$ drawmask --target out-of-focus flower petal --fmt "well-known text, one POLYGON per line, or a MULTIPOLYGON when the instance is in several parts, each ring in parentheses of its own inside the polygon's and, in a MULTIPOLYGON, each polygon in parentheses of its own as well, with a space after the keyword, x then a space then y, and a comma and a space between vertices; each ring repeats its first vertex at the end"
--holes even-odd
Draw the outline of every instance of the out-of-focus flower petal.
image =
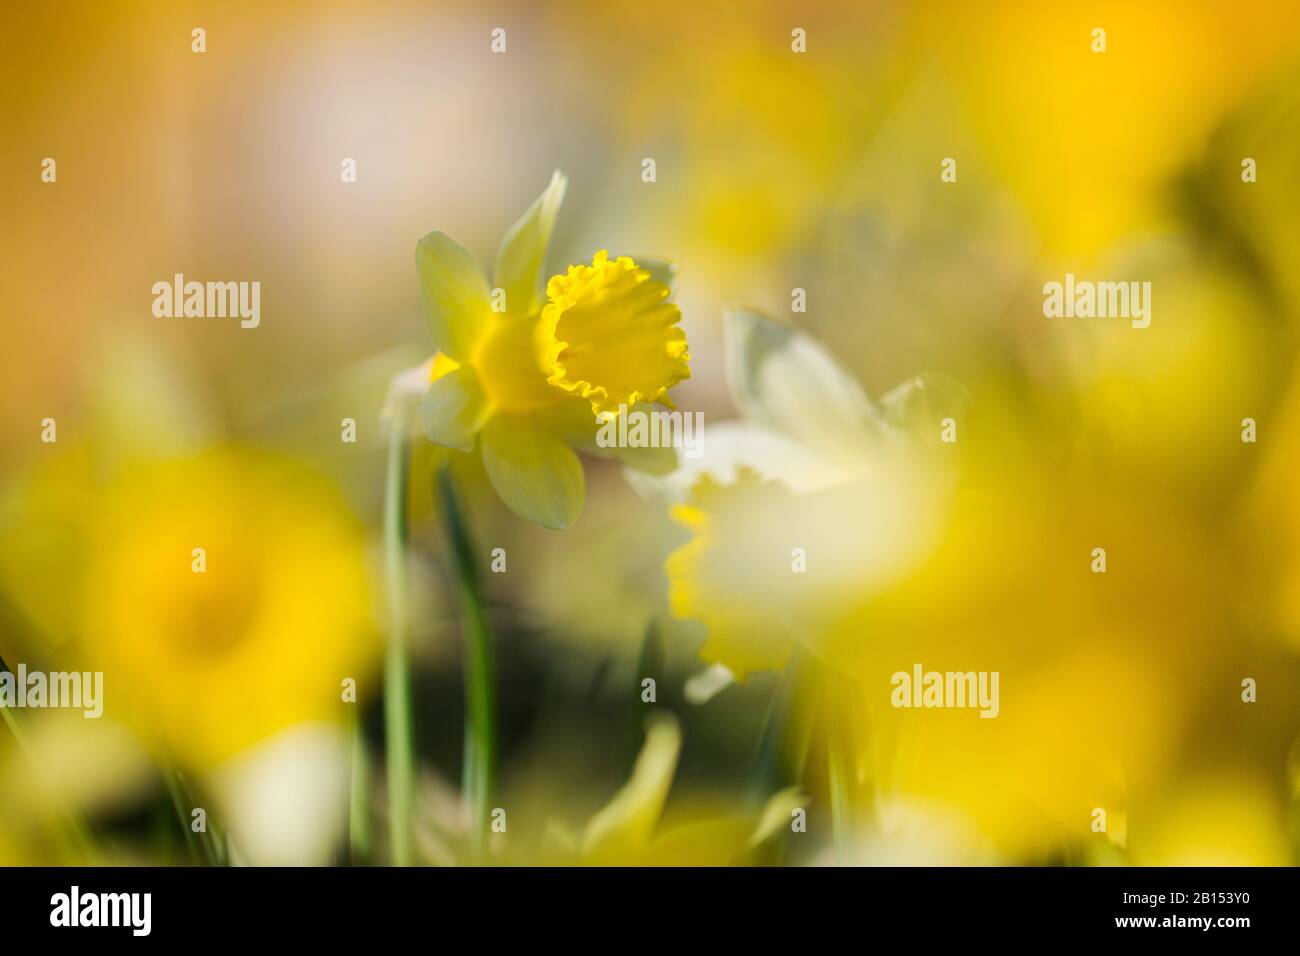
POLYGON ((828 487, 846 478, 845 471, 830 461, 813 454, 794 440, 765 427, 742 421, 727 421, 706 427, 700 455, 691 457, 676 449, 677 468, 661 475, 627 471, 626 478, 635 491, 644 498, 665 505, 680 503, 688 498, 691 488, 706 474, 722 485, 733 483, 741 469, 749 469, 767 478, 779 480, 797 494, 828 487))
POLYGON ((806 802, 806 797, 798 787, 793 786, 781 790, 772 796, 764 806, 749 842, 751 846, 758 846, 790 824, 793 812, 806 802))
POLYGON ((253 865, 323 865, 328 863, 337 838, 342 832, 347 803, 346 741, 337 729, 323 725, 301 725, 284 732, 241 755, 213 775, 212 785, 241 861, 253 865))
POLYGON ((969 391, 960 383, 947 375, 928 373, 907 380, 877 399, 876 408, 881 418, 889 424, 930 445, 938 444, 943 420, 949 417, 956 419, 970 402, 969 391))
POLYGON ((723 664, 715 663, 687 678, 684 687, 684 695, 687 702, 696 705, 703 705, 735 683, 735 674, 723 664))
POLYGON ((435 358, 398 373, 390 380, 389 386, 381 413, 382 418, 387 419, 400 412, 416 407, 424 393, 428 389, 435 358))
POLYGON ((677 719, 667 712, 653 714, 647 721, 646 738, 629 780, 610 802, 590 820, 583 835, 582 849, 586 858, 617 860, 648 846, 663 809, 675 772, 681 745, 681 734, 677 719))
POLYGON ((839 367, 827 352, 811 337, 747 307, 730 307, 725 314, 727 379, 734 400, 746 419, 797 440, 833 460, 859 457, 865 445, 879 435, 880 427, 859 384, 839 367))
POLYGON ((492 407, 484 392, 476 371, 469 366, 462 366, 440 377, 431 383, 420 401, 420 419, 427 437, 435 443, 467 453, 473 449, 475 438, 492 412, 492 407))
POLYGON ((596 436, 600 423, 587 401, 573 398, 537 408, 534 413, 542 424, 557 436, 582 453, 607 458, 613 450, 600 447, 596 442, 596 436))
POLYGON ((567 178, 556 169, 547 188, 503 237, 494 274, 497 286, 506 292, 506 310, 511 314, 527 315, 536 312, 544 302, 543 285, 545 259, 556 219, 566 191, 567 178))
POLYGON ((670 606, 675 617, 700 620, 708 627, 708 638, 698 653, 703 661, 724 664, 742 680, 752 672, 781 669, 794 647, 795 633, 791 619, 798 612, 788 584, 792 544, 802 536, 794 527, 793 496, 779 483, 761 480, 754 472, 743 472, 736 484, 721 486, 706 477, 693 491, 691 503, 673 507, 672 516, 694 533, 693 539, 672 553, 666 561, 670 606))
MULTIPOLYGON (((854 836, 854 841, 848 852, 848 863, 861 866, 989 866, 1005 864, 1007 859, 999 856, 995 847, 956 806, 940 802, 903 798, 892 794, 878 797, 875 803, 875 823, 854 836)), ((840 860, 833 849, 828 849, 817 862, 833 866, 840 860)))
POLYGON ((662 446, 657 447, 643 446, 620 446, 613 449, 616 458, 630 469, 653 476, 666 476, 674 471, 677 466, 677 453, 674 448, 662 446))
POLYGON ((78 710, 51 710, 25 723, 25 747, 7 752, 0 764, 0 787, 8 796, 9 806, 20 815, 53 815, 71 806, 85 813, 121 810, 132 806, 157 780, 149 754, 129 728, 110 719, 86 720, 78 710))
POLYGON ((482 431, 482 453, 484 466, 493 488, 512 511, 535 524, 555 530, 563 530, 573 523, 581 511, 585 495, 585 481, 581 463, 572 449, 540 424, 534 416, 501 412, 494 415, 482 431))
POLYGON ((1130 832, 1129 841, 1136 861, 1146 866, 1284 866, 1290 863, 1283 813, 1274 800, 1272 787, 1262 781, 1227 773, 1212 779, 1190 779, 1177 790, 1166 795, 1159 814, 1153 814, 1147 826, 1130 832))
MULTIPOLYGON (((589 401, 581 400, 568 400, 537 409, 536 414, 545 426, 570 445, 584 454, 602 458, 615 458, 631 469, 654 476, 666 476, 677 468, 677 452, 673 447, 663 446, 600 445, 597 436, 604 423, 593 414, 589 401)), ((641 404, 634 407, 637 411, 650 415, 662 410, 652 405, 641 404)))
POLYGON ((676 291, 676 284, 679 268, 675 261, 659 257, 636 255, 630 255, 629 258, 633 259, 639 267, 649 273, 651 279, 667 287, 669 291, 668 301, 672 301, 676 291))
POLYGON ((482 269, 475 257, 464 247, 442 232, 434 231, 423 237, 417 245, 416 260, 426 311, 426 321, 433 340, 438 349, 463 364, 472 357, 474 347, 491 316, 490 291, 482 269))

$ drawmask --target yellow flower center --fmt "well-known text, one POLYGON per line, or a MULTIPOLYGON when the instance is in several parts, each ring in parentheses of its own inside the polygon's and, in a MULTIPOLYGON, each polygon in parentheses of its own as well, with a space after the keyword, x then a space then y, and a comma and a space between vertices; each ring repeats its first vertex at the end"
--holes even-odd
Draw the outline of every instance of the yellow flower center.
POLYGON ((689 375, 686 335, 678 326, 681 317, 678 306, 668 303, 669 289, 626 256, 610 260, 605 250, 595 254, 592 264, 571 266, 566 274, 551 277, 547 289, 549 302, 542 311, 536 335, 548 384, 588 400, 596 414, 643 402, 661 402, 672 407, 666 392, 689 375))
POLYGON ((473 361, 486 394, 496 407, 509 410, 523 410, 553 403, 565 397, 548 384, 541 362, 542 347, 538 340, 540 313, 524 317, 501 315, 489 323, 478 346, 473 361))
MULTIPOLYGON (((507 410, 523 410, 557 402, 565 397, 561 392, 548 384, 540 363, 536 334, 540 313, 529 317, 502 317, 489 324, 476 348, 471 364, 476 371, 485 393, 495 407, 507 410)), ((434 382, 459 368, 460 364, 444 353, 438 352, 430 365, 429 381, 434 382)))
POLYGON ((363 537, 326 481, 290 461, 225 447, 194 458, 135 465, 125 479, 93 498, 95 522, 104 528, 82 580, 82 651, 120 690, 107 700, 112 714, 133 723, 186 764, 209 767, 293 724, 335 719, 341 677, 365 677, 374 648, 363 537), (204 549, 199 563, 194 548, 204 549))

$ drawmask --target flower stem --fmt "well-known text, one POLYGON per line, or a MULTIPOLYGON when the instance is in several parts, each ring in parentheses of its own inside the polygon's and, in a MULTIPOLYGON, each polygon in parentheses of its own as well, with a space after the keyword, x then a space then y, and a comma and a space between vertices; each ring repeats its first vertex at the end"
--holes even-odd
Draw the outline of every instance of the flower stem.
POLYGON ((162 772, 163 778, 187 846, 194 857, 201 856, 208 866, 219 866, 224 864, 224 855, 222 851, 222 842, 211 819, 206 820, 202 838, 194 838, 192 814, 195 802, 179 772, 170 767, 163 767, 162 772))
POLYGON ((488 627, 475 552, 465 513, 449 470, 444 467, 439 472, 439 495, 451 548, 453 566, 460 589, 464 614, 465 648, 464 676, 466 705, 463 788, 465 799, 470 811, 470 847, 475 858, 482 860, 486 850, 494 775, 494 671, 492 638, 488 627))
MULTIPOLYGON (((796 647, 782 672, 774 694, 751 762, 746 785, 746 802, 752 812, 759 813, 774 793, 790 785, 801 785, 812 731, 809 699, 814 691, 817 668, 815 660, 803 648, 796 647)), ((784 840, 771 840, 756 849, 751 862, 760 865, 779 865, 785 856, 784 840)))
POLYGON ((369 858, 371 842, 371 823, 369 795, 370 779, 370 763, 360 716, 355 702, 349 712, 349 743, 351 756, 347 856, 348 865, 355 865, 369 858))
POLYGON ((387 470, 384 505, 384 544, 387 578, 389 628, 384 667, 384 712, 389 830, 392 863, 398 866, 409 866, 412 861, 412 808, 414 756, 410 682, 408 655, 409 627, 406 502, 407 488, 409 411, 400 409, 391 416, 389 424, 387 470))
POLYGON ((782 673, 770 705, 752 761, 748 777, 747 794, 751 807, 760 808, 775 791, 801 782, 812 729, 809 702, 816 689, 817 667, 815 659, 805 650, 796 646, 782 673))

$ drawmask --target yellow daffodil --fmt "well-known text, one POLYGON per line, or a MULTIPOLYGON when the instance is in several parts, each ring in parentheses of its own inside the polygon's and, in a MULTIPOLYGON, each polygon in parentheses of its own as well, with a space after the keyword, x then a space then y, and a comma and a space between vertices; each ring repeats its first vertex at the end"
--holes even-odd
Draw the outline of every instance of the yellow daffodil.
POLYGON ((221 445, 200 454, 128 461, 101 483, 88 475, 77 458, 54 464, 29 491, 13 528, 15 547, 50 526, 60 527, 65 545, 41 558, 46 563, 20 568, 16 555, 7 551, 8 586, 25 590, 25 581, 53 574, 60 583, 37 592, 58 603, 56 616, 33 607, 33 620, 67 627, 59 655, 70 666, 104 671, 106 716, 132 725, 144 739, 184 766, 207 771, 290 726, 309 723, 338 724, 344 716, 343 681, 364 682, 376 655, 375 628, 364 535, 330 485, 313 471, 279 456, 221 445), (50 478, 59 500, 50 500, 41 486, 50 478))
POLYGON ((503 501, 518 515, 546 528, 565 529, 577 518, 584 500, 584 474, 574 447, 592 454, 609 453, 647 468, 662 468, 664 456, 634 455, 635 449, 599 449, 595 440, 601 417, 613 416, 642 403, 669 403, 668 391, 689 376, 689 356, 677 306, 672 304, 671 269, 667 264, 596 252, 590 264, 573 265, 541 286, 545 257, 567 183, 558 171, 545 191, 503 238, 492 285, 471 253, 442 232, 432 232, 418 242, 416 256, 430 332, 438 352, 429 367, 429 384, 419 406, 425 433, 435 443, 467 453, 479 448, 487 477, 503 501))
POLYGON ((364 683, 378 651, 365 535, 328 479, 292 458, 218 441, 202 402, 162 358, 137 342, 106 346, 99 354, 86 418, 96 424, 10 487, 3 501, 6 534, 0 540, 0 588, 29 624, 18 660, 49 660, 61 667, 104 672, 104 718, 133 727, 142 739, 185 768, 208 771, 296 724, 339 725, 345 714, 343 680, 364 683))
POLYGON ((361 680, 373 654, 374 627, 363 536, 328 485, 308 470, 274 456, 224 448, 197 457, 138 467, 107 491, 101 516, 108 531, 90 561, 85 580, 85 653, 97 661, 116 690, 117 710, 189 764, 211 766, 295 723, 340 721, 344 679, 361 680))

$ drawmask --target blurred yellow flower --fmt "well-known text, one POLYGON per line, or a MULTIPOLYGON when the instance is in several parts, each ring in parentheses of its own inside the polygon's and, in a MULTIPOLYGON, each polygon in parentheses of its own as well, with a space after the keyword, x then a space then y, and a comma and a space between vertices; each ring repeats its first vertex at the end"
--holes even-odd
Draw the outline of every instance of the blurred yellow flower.
MULTIPOLYGON (((488 478, 504 502, 520 516, 546 528, 565 529, 578 517, 585 495, 584 474, 573 447, 595 454, 598 416, 617 415, 640 403, 669 403, 668 390, 689 376, 689 356, 677 306, 670 303, 672 268, 599 251, 590 265, 575 265, 548 281, 545 302, 539 288, 546 254, 567 183, 558 171, 544 193, 505 236, 498 258, 493 289, 472 254, 445 234, 434 231, 419 241, 416 254, 431 335, 439 351, 429 369, 429 384, 419 406, 426 435, 435 443, 467 453, 479 446, 488 478)), ((609 449, 624 460, 656 468, 664 457, 637 455, 635 449, 609 449)))
POLYGON ((63 499, 63 523, 77 526, 76 544, 59 553, 53 570, 65 583, 59 594, 73 631, 63 653, 80 666, 105 672, 105 715, 130 723, 145 739, 185 766, 207 769, 295 724, 342 721, 344 679, 365 682, 376 652, 370 577, 362 533, 331 486, 312 470, 282 457, 233 447, 220 447, 197 455, 127 462, 100 487, 82 470, 77 494, 63 499))
POLYGON ((1013 0, 989 5, 960 32, 949 25, 967 9, 963 3, 946 1, 916 6, 910 13, 915 41, 933 54, 957 96, 985 161, 1019 198, 1049 255, 1095 254, 1141 230, 1161 226, 1168 206, 1161 188, 1199 148, 1224 113, 1255 82, 1292 56, 1298 45, 1295 4, 1225 4, 1202 0, 1153 0, 1147 3, 1102 2, 1078 5, 1013 0))

